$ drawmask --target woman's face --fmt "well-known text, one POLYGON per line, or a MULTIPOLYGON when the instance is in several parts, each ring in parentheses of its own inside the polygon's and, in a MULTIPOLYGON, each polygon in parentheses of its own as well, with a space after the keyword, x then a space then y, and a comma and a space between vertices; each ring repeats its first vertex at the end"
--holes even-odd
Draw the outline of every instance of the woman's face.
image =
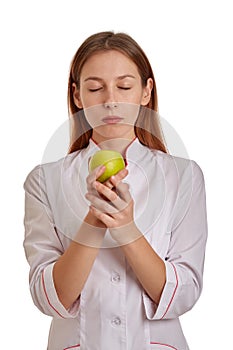
POLYGON ((134 130, 134 125, 138 115, 140 105, 146 106, 149 102, 153 85, 152 79, 148 79, 146 86, 142 86, 141 78, 135 63, 122 53, 112 49, 111 51, 101 52, 92 55, 85 63, 82 69, 80 79, 80 87, 78 90, 75 84, 73 87, 74 91, 74 98, 76 105, 80 108, 84 109, 85 115, 89 123, 93 129, 93 137, 98 143, 101 139, 118 138, 122 138, 132 139, 135 137, 134 130))

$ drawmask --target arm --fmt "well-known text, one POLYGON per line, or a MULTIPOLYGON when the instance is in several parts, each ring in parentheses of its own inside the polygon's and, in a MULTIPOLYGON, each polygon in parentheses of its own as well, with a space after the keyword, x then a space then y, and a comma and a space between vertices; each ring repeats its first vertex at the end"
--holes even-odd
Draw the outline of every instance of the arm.
POLYGON ((158 305, 153 304, 146 294, 144 293, 143 297, 146 314, 148 319, 169 319, 178 317, 192 308, 198 299, 201 293, 203 282, 203 274, 206 242, 207 238, 207 223, 206 208, 205 187, 203 175, 201 170, 195 162, 191 161, 192 171, 192 183, 187 181, 187 185, 191 186, 192 190, 190 201, 188 207, 184 208, 182 204, 186 202, 185 196, 185 192, 181 193, 175 210, 174 221, 171 227, 171 235, 169 248, 165 259, 166 275, 166 282, 158 305))
POLYGON ((106 230, 96 218, 89 212, 86 217, 82 226, 77 234, 75 241, 72 241, 69 247, 61 257, 56 262, 53 269, 53 277, 55 286, 59 299, 65 308, 68 310, 79 296, 89 275, 90 272, 97 255, 106 230), (84 241, 79 238, 85 236, 85 244, 80 244, 79 241, 84 241))
POLYGON ((122 249, 127 259, 139 281, 147 293, 154 302, 158 305, 166 280, 166 271, 164 262, 156 253, 150 245, 144 236, 128 244, 121 246, 122 249))
POLYGON ((53 280, 52 272, 54 264, 64 252, 64 248, 61 241, 54 222, 52 213, 45 190, 45 180, 42 166, 38 166, 29 174, 24 184, 25 194, 25 214, 24 219, 25 233, 24 246, 26 257, 30 266, 29 280, 30 286, 30 290, 34 304, 38 307, 39 310, 47 315, 58 318, 69 318, 75 317, 79 307, 79 303, 76 304, 76 308, 73 308, 72 312, 68 312, 61 303, 57 295, 53 280))

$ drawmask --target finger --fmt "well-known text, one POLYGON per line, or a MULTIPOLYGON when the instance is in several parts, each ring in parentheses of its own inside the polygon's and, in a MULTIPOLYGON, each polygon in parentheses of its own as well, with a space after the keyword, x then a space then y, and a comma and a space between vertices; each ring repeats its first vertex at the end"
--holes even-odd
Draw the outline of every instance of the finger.
MULTIPOLYGON (((118 182, 124 179, 128 174, 128 170, 125 168, 121 170, 115 175, 114 175, 117 181, 118 182)), ((111 178, 108 179, 108 180, 104 182, 104 185, 109 188, 112 189, 114 186, 111 181, 111 178)))
POLYGON ((101 198, 89 193, 88 192, 85 196, 88 201, 90 201, 91 205, 102 212, 105 213, 112 215, 116 214, 118 211, 115 207, 111 205, 111 203, 101 198))
POLYGON ((125 168, 121 170, 116 174, 114 175, 117 181, 122 181, 128 174, 128 170, 125 168))
POLYGON ((108 180, 103 183, 103 184, 110 189, 113 189, 114 186, 113 185, 110 181, 111 180, 108 180))
POLYGON ((114 224, 114 219, 110 216, 107 214, 102 212, 96 208, 92 206, 90 206, 90 212, 98 219, 102 222, 108 227, 112 227, 114 224))
POLYGON ((128 170, 125 168, 123 169, 109 179, 112 184, 112 177, 114 178, 114 186, 123 180, 128 174, 128 170))
MULTIPOLYGON (((94 186, 98 192, 105 200, 110 201, 113 206, 120 211, 124 209, 125 209, 128 204, 128 202, 127 202, 120 197, 116 192, 110 189, 104 185, 96 181, 94 184, 94 186)), ((124 189, 128 188, 127 185, 122 183, 122 185, 126 185, 126 188, 124 189)))
POLYGON ((100 166, 96 168, 88 175, 86 180, 87 184, 88 187, 92 187, 94 180, 95 182, 97 178, 103 174, 105 170, 105 166, 100 166))
POLYGON ((119 181, 119 182, 115 179, 114 175, 111 180, 112 182, 112 183, 116 189, 116 193, 117 193, 119 197, 127 203, 129 203, 132 199, 132 197, 129 190, 129 185, 130 184, 119 181))

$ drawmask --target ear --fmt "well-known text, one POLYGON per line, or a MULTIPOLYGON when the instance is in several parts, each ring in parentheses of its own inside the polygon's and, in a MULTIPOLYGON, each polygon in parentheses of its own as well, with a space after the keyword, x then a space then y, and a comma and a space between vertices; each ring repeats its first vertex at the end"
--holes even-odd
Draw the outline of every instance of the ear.
POLYGON ((80 96, 80 93, 75 83, 73 83, 72 86, 73 97, 75 105, 79 108, 82 109, 83 107, 80 96))
POLYGON ((144 106, 145 106, 149 103, 151 96, 151 92, 153 88, 153 82, 152 78, 148 78, 147 80, 147 84, 143 89, 143 93, 141 101, 141 105, 144 106))

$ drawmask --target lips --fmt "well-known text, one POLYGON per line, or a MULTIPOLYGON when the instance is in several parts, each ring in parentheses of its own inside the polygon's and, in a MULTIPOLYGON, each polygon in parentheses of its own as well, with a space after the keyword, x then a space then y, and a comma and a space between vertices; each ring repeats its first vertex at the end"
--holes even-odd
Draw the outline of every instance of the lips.
POLYGON ((106 117, 105 117, 101 120, 106 124, 115 124, 119 123, 124 119, 118 116, 108 116, 106 117))

